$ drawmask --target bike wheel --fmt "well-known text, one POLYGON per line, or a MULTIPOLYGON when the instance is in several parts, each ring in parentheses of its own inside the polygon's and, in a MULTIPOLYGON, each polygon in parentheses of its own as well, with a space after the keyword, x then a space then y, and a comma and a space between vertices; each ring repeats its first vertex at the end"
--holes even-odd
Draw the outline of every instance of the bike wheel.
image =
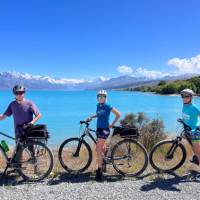
POLYGON ((18 171, 19 173, 25 180, 30 181, 39 181, 47 177, 51 172, 53 168, 53 156, 51 151, 45 144, 38 141, 31 141, 22 146, 19 151, 18 158, 19 167, 18 171))
POLYGON ((166 172, 169 171, 173 171, 181 167, 185 161, 186 159, 186 150, 185 148, 181 143, 177 144, 175 140, 166 140, 160 142, 153 147, 150 153, 149 158, 151 165, 155 170, 160 171, 166 172), (173 151, 174 153, 172 154, 171 152, 173 151))
POLYGON ((148 164, 148 155, 145 149, 142 144, 141 144, 135 140, 131 139, 124 139, 116 144, 113 148, 112 152, 111 153, 111 160, 114 168, 118 173, 123 175, 126 176, 138 176, 143 173, 146 168, 148 164))
POLYGON ((79 173, 85 171, 90 165, 92 161, 92 152, 90 147, 83 139, 80 143, 80 139, 78 138, 71 138, 66 140, 61 144, 61 145, 59 149, 59 160, 63 168, 70 173, 79 173))
POLYGON ((7 165, 6 159, 0 149, 0 176, 2 176, 5 169, 7 165))

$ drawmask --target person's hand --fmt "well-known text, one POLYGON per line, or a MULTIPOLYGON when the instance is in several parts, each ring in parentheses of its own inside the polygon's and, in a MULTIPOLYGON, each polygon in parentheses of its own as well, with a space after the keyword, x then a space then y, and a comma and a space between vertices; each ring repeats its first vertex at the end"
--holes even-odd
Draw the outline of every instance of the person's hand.
POLYGON ((110 130, 111 129, 115 126, 111 124, 112 125, 109 125, 110 130))
POLYGON ((92 121, 92 118, 90 117, 89 116, 86 120, 86 122, 88 122, 92 121))
POLYGON ((24 129, 28 129, 33 127, 33 124, 31 123, 27 123, 29 124, 24 124, 23 127, 24 129))
POLYGON ((3 120, 3 115, 0 115, 0 120, 3 120))

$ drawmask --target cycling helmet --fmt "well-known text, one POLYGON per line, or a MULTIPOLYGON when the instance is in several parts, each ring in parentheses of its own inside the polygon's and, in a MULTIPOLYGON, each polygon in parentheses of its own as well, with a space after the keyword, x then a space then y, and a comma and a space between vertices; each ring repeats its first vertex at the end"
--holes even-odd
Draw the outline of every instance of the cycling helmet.
POLYGON ((107 97, 107 91, 105 90, 99 90, 97 94, 97 98, 99 96, 103 96, 107 97))
POLYGON ((25 87, 22 85, 15 85, 13 88, 13 93, 16 94, 21 93, 25 93, 26 91, 25 87))
POLYGON ((185 89, 180 92, 181 96, 187 95, 191 97, 193 97, 194 93, 193 90, 189 89, 185 89))

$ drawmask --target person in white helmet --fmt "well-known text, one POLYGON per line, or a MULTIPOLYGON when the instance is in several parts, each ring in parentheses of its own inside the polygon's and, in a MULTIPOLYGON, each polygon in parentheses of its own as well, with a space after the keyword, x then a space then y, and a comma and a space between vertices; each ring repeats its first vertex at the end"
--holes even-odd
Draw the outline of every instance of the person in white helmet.
POLYGON ((105 154, 106 148, 105 143, 110 133, 110 128, 114 128, 112 127, 116 124, 120 117, 120 112, 115 108, 108 104, 107 104, 106 100, 107 96, 107 92, 104 90, 100 90, 97 94, 98 103, 97 105, 96 114, 91 116, 88 119, 87 117, 87 121, 91 121, 93 118, 97 118, 97 144, 96 149, 97 155, 98 169, 97 169, 95 178, 97 181, 102 180, 102 175, 103 155, 105 154), (110 124, 109 123, 110 113, 112 112, 115 116, 115 117, 114 121, 110 124))
POLYGON ((183 100, 182 117, 183 120, 185 124, 187 124, 192 130, 192 136, 193 150, 195 155, 193 157, 192 162, 198 165, 199 165, 200 157, 200 125, 199 123, 200 111, 197 107, 192 101, 194 93, 191 89, 183 89, 180 94, 183 100))

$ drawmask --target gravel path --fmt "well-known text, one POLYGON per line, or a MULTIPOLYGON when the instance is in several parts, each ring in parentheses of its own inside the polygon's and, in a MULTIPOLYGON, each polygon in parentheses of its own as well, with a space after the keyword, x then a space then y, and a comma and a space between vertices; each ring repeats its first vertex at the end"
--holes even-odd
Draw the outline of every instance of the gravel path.
POLYGON ((40 183, 25 183, 21 181, 17 181, 12 177, 7 180, 0 180, 0 194, 1 200, 27 200, 41 200, 46 199, 50 200, 65 199, 89 199, 87 200, 106 199, 124 200, 141 199, 155 200, 164 199, 184 199, 189 200, 196 199, 194 200, 200 199, 200 183, 193 181, 188 178, 188 174, 184 176, 170 175, 155 178, 151 180, 150 178, 137 179, 129 178, 124 179, 120 177, 106 176, 104 181, 100 183, 94 181, 94 176, 90 174, 78 175, 80 176, 72 177, 66 174, 62 174, 54 179, 48 180, 44 182, 40 183))

